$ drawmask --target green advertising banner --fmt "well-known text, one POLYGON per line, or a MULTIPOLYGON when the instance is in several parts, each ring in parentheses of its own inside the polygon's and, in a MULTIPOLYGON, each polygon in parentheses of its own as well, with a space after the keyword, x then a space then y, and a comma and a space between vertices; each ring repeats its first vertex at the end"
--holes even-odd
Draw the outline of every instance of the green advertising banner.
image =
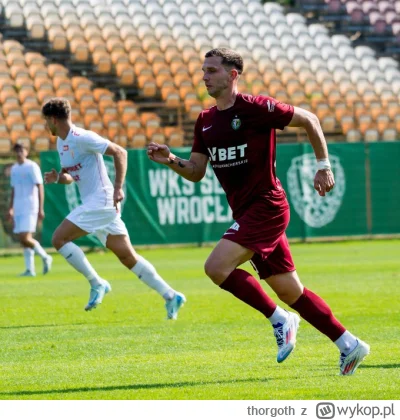
POLYGON ((367 149, 369 156, 371 177, 370 186, 371 193, 372 231, 373 234, 391 234, 400 232, 400 219, 399 215, 400 203, 400 189, 397 182, 400 178, 400 142, 381 142, 379 143, 372 143, 367 145, 367 149))
MULTIPOLYGON (((400 206, 400 192, 395 183, 400 173, 398 162, 400 155, 400 143, 379 143, 373 144, 357 143, 329 144, 330 158, 336 181, 335 188, 325 197, 320 197, 313 188, 313 181, 316 170, 316 162, 311 146, 307 144, 278 145, 277 156, 277 174, 287 193, 291 208, 291 220, 287 233, 290 238, 346 237, 356 235, 400 233, 400 221, 395 213, 400 206)), ((165 166, 156 164, 148 160, 145 150, 129 150, 128 155, 128 169, 125 188, 126 196, 122 209, 122 217, 126 224, 134 245, 198 243, 217 241, 233 222, 225 196, 212 170, 208 168, 205 178, 199 183, 192 183, 182 178, 165 166)), ((76 184, 66 185, 47 185, 45 206, 46 216, 43 228, 43 244, 50 247, 52 233, 67 214, 81 202, 76 184)), ((58 152, 49 151, 41 154, 41 164, 43 173, 59 166, 58 152)), ((92 234, 78 242, 83 245, 96 246, 101 245, 92 234)), ((114 176, 113 160, 105 156, 107 169, 112 180, 114 176)), ((173 151, 186 159, 191 151, 187 148, 173 151)))

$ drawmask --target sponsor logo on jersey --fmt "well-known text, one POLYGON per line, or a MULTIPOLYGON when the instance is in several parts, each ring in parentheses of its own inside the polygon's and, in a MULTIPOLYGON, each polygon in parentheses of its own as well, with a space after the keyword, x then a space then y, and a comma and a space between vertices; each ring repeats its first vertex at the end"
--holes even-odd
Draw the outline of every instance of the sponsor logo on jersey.
POLYGON ((334 220, 341 206, 345 192, 346 183, 344 170, 340 162, 339 157, 332 155, 329 156, 333 172, 335 176, 335 187, 324 197, 320 197, 314 187, 314 178, 317 171, 317 162, 313 153, 296 156, 292 161, 287 174, 288 191, 294 208, 299 217, 309 226, 315 228, 320 228, 328 224, 334 220))
POLYGON ((235 117, 232 121, 231 124, 231 126, 234 130, 238 130, 240 128, 241 124, 241 120, 236 116, 235 117))
POLYGON ((82 167, 81 163, 79 163, 75 165, 70 167, 65 167, 64 169, 68 172, 74 172, 79 170, 83 168, 82 167))
POLYGON ((222 161, 230 161, 243 158, 245 157, 245 150, 247 147, 247 143, 241 145, 224 148, 219 148, 215 147, 211 148, 207 148, 210 156, 210 161, 214 162, 217 161, 221 162, 222 161))

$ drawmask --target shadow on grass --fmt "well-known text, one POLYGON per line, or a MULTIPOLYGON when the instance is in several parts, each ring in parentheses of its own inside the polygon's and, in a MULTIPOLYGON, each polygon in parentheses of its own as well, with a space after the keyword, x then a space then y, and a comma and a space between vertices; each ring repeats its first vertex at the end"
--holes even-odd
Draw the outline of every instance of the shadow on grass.
POLYGON ((0 392, 0 396, 15 396, 53 394, 67 394, 83 392, 104 391, 138 390, 165 388, 177 388, 211 385, 243 383, 260 382, 267 382, 270 380, 266 378, 252 378, 250 379, 224 380, 218 381, 198 381, 170 383, 137 384, 127 385, 96 387, 88 387, 44 390, 30 391, 0 392))
MULTIPOLYGON (((72 323, 60 324, 46 324, 28 325, 24 325, 4 326, 0 326, 0 330, 5 329, 19 329, 40 328, 56 328, 60 327, 79 326, 92 326, 97 327, 101 324, 98 322, 92 322, 89 321, 72 323)), ((111 321, 107 321, 107 324, 111 324, 113 325, 118 324, 122 324, 122 321, 117 321, 113 322, 111 321)))
POLYGON ((81 323, 65 324, 51 324, 31 325, 27 325, 7 326, 2 326, 1 325, 0 330, 5 329, 16 329, 35 328, 39 328, 58 327, 72 326, 81 325, 91 325, 84 322, 81 323))
POLYGON ((360 369, 371 369, 378 368, 389 369, 400 368, 400 364, 380 364, 378 365, 362 365, 357 368, 360 369))

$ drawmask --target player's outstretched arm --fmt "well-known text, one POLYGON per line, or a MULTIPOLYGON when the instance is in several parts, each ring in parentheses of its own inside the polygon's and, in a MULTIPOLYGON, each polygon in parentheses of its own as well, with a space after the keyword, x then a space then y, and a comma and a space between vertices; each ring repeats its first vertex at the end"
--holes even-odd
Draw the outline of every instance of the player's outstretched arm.
POLYGON ((306 131, 311 144, 314 150, 318 163, 318 169, 314 181, 314 187, 318 192, 320 196, 323 196, 333 188, 335 184, 333 173, 332 173, 329 161, 327 144, 318 118, 316 115, 306 110, 294 106, 294 113, 291 121, 289 124, 290 127, 303 127, 306 131))
POLYGON ((44 180, 46 184, 56 183, 63 184, 69 184, 73 182, 74 181, 71 175, 69 175, 63 168, 60 173, 58 172, 53 168, 50 172, 45 172, 44 176, 44 180))
POLYGON ((181 176, 190 181, 194 182, 198 182, 205 176, 208 161, 208 157, 206 155, 199 153, 192 153, 189 160, 182 159, 171 153, 170 149, 166 145, 152 142, 148 145, 147 152, 149 159, 155 162, 168 166, 181 176))

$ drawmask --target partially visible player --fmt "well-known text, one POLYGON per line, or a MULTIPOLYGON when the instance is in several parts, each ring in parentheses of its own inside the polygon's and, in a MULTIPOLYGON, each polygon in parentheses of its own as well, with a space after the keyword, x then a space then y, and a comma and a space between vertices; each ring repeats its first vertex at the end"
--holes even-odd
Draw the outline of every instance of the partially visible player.
POLYGON ((27 158, 28 152, 26 148, 22 145, 17 143, 13 149, 16 155, 17 162, 11 167, 11 199, 8 214, 9 218, 13 220, 14 226, 14 233, 16 233, 23 248, 25 264, 25 270, 20 276, 31 277, 36 276, 34 256, 35 252, 42 258, 43 264, 43 274, 47 274, 50 271, 52 263, 52 257, 46 253, 38 241, 33 238, 33 235, 36 231, 38 221, 44 220, 44 199, 43 178, 38 164, 27 158))
POLYGON ((314 149, 318 166, 313 185, 322 197, 334 187, 334 178, 330 166, 326 142, 318 118, 308 111, 282 103, 270 97, 241 94, 237 88, 239 78, 243 70, 243 59, 236 52, 223 48, 208 51, 203 65, 204 81, 209 94, 216 99, 216 106, 201 112, 196 123, 192 152, 189 160, 184 160, 172 154, 166 145, 150 143, 148 153, 151 160, 166 165, 189 181, 198 182, 203 178, 209 161, 227 196, 235 222, 225 233, 205 263, 205 271, 214 283, 263 314, 272 324, 278 347, 277 362, 283 362, 294 348, 300 319, 297 314, 283 310, 266 294, 256 279, 249 273, 237 267, 250 260, 261 279, 265 279, 281 300, 290 306, 319 331, 333 341, 340 351, 340 373, 345 376, 353 373, 369 351, 369 346, 350 333, 334 316, 326 302, 317 295, 302 285, 296 271, 285 232, 290 216, 286 195, 275 173, 276 157, 276 130, 288 126, 304 128, 314 149))
POLYGON ((53 234, 52 243, 59 253, 78 271, 86 277, 91 286, 89 300, 84 310, 90 311, 102 302, 104 295, 111 291, 111 286, 106 280, 102 279, 89 262, 80 248, 73 241, 90 233, 95 234, 105 247, 111 250, 127 268, 148 286, 156 291, 166 300, 167 319, 176 319, 179 310, 186 300, 184 295, 171 288, 160 276, 151 263, 137 254, 133 248, 125 225, 120 216, 120 203, 124 197, 123 187, 127 166, 127 154, 126 150, 93 132, 74 126, 71 120, 71 108, 68 100, 61 98, 52 98, 42 106, 42 112, 47 128, 51 134, 57 136, 57 148, 60 158, 62 169, 60 173, 54 170, 45 173, 45 182, 65 184, 76 182, 81 196, 82 204, 76 208, 66 217, 53 234), (113 156, 115 168, 115 182, 113 186, 108 176, 102 154, 113 156))

